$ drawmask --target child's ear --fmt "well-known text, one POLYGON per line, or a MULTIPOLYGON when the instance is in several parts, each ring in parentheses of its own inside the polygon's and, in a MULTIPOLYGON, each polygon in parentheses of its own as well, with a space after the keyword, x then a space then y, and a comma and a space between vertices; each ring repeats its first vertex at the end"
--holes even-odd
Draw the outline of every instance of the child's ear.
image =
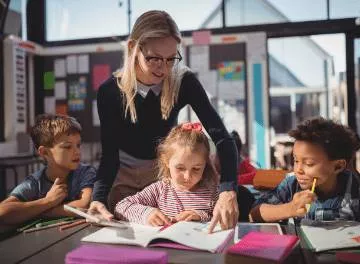
POLYGON ((336 160, 335 163, 335 169, 336 173, 340 173, 342 171, 346 168, 346 161, 343 159, 339 160, 336 160))
POLYGON ((48 149, 44 146, 40 146, 37 151, 38 151, 39 156, 45 159, 48 155, 48 149))

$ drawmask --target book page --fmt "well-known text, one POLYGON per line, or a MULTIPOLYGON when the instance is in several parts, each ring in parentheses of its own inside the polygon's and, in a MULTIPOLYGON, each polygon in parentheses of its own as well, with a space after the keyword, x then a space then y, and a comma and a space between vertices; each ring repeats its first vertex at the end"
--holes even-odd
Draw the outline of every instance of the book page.
POLYGON ((315 222, 309 223, 302 222, 301 230, 312 247, 314 251, 318 252, 332 249, 336 249, 352 247, 356 247, 360 246, 360 223, 352 221, 332 221, 330 222, 315 222))
POLYGON ((106 227, 99 230, 81 239, 81 241, 88 242, 104 243, 119 244, 136 245, 145 247, 149 242, 154 235, 159 231, 160 227, 154 227, 148 226, 132 223, 127 222, 125 229, 123 224, 122 228, 110 227, 106 227))
POLYGON ((197 249, 202 250, 213 252, 219 252, 226 243, 233 233, 233 229, 229 230, 221 231, 220 226, 217 226, 212 234, 208 234, 208 228, 210 224, 209 222, 205 223, 195 222, 186 222, 182 221, 174 224, 168 227, 153 237, 152 241, 157 238, 162 239, 167 239, 180 244, 197 249))

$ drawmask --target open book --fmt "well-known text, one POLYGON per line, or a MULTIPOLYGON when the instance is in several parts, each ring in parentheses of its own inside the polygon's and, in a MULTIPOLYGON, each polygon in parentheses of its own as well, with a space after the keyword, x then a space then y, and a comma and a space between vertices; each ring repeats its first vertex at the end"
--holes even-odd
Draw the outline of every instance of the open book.
POLYGON ((352 221, 333 221, 327 222, 309 221, 309 220, 301 223, 301 233, 311 250, 317 252, 335 249, 358 247, 360 246, 360 223, 352 221))
POLYGON ((165 228, 163 227, 154 227, 137 224, 136 223, 122 222, 127 227, 121 229, 110 227, 103 228, 83 238, 82 241, 89 242, 135 245, 146 247, 156 246, 163 247, 167 247, 179 249, 196 250, 201 250, 213 252, 222 252, 228 241, 232 238, 233 230, 229 230, 221 231, 221 227, 217 226, 212 234, 208 234, 208 229, 209 223, 189 222, 180 221, 165 228))

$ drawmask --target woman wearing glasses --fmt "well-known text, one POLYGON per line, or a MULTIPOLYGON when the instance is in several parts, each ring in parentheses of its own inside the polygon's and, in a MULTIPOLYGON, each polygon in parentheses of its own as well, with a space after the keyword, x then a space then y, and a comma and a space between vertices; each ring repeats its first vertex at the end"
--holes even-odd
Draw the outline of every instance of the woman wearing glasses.
POLYGON ((116 202, 139 191, 156 180, 157 172, 155 168, 156 148, 160 139, 165 137, 171 129, 176 125, 179 112, 185 105, 190 105, 197 115, 208 133, 216 145, 219 154, 221 166, 220 195, 214 210, 212 224, 220 223, 223 229, 232 228, 237 221, 239 212, 236 197, 236 184, 237 156, 234 142, 226 130, 219 116, 211 105, 202 86, 190 69, 179 63, 182 59, 179 50, 181 43, 181 36, 176 24, 170 16, 164 11, 150 11, 141 15, 135 23, 128 39, 124 59, 124 64, 122 69, 100 86, 97 97, 98 109, 101 125, 102 156, 98 172, 98 178, 93 191, 93 201, 90 207, 90 213, 100 213, 105 217, 109 219, 113 216, 107 211, 105 205, 107 201, 111 212, 116 202))

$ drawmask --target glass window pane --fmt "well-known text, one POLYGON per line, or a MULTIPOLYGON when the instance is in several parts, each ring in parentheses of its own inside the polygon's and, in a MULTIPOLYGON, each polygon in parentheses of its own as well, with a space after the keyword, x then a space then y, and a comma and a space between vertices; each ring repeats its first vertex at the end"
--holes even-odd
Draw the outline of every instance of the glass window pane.
POLYGON ((5 20, 4 27, 4 33, 7 34, 12 34, 21 37, 22 29, 21 31, 22 21, 22 5, 23 1, 25 4, 26 0, 11 0, 10 3, 7 15, 5 20))
POLYGON ((291 21, 296 21, 317 20, 326 19, 326 0, 320 0, 315 1, 311 0, 294 1, 282 0, 270 0, 266 1, 262 0, 230 0, 226 2, 226 26, 232 26, 273 23, 281 23, 291 21))
POLYGON ((347 1, 341 0, 330 0, 330 18, 333 19, 343 18, 356 17, 360 17, 360 0, 345 0, 347 1))
MULTIPOLYGON (((136 19, 143 13, 147 11, 156 9, 165 11, 169 13, 173 18, 181 31, 188 30, 192 30, 200 28, 209 27, 210 24, 205 26, 203 24, 208 21, 210 16, 212 18, 213 11, 219 9, 221 6, 221 0, 187 0, 177 1, 159 0, 155 1, 143 0, 132 0, 131 3, 132 14, 131 15, 131 24, 133 25, 136 19)), ((221 21, 215 13, 214 19, 210 19, 211 21, 211 27, 222 27, 221 21)))
POLYGON ((92 0, 64 0, 60 1, 54 0, 46 0, 46 41, 56 41, 67 40, 102 37, 106 37, 124 35, 128 35, 128 30, 127 1, 111 0, 104 1, 92 0))
POLYGON ((301 122, 306 119, 320 115, 326 118, 338 120, 342 123, 346 123, 346 84, 345 80, 346 72, 345 34, 328 34, 320 35, 299 37, 277 38, 268 39, 269 66, 270 82, 270 123, 273 133, 271 136, 272 145, 275 149, 273 166, 279 166, 285 168, 291 168, 291 163, 283 164, 284 158, 279 149, 283 148, 284 143, 290 143, 287 132, 301 122))

